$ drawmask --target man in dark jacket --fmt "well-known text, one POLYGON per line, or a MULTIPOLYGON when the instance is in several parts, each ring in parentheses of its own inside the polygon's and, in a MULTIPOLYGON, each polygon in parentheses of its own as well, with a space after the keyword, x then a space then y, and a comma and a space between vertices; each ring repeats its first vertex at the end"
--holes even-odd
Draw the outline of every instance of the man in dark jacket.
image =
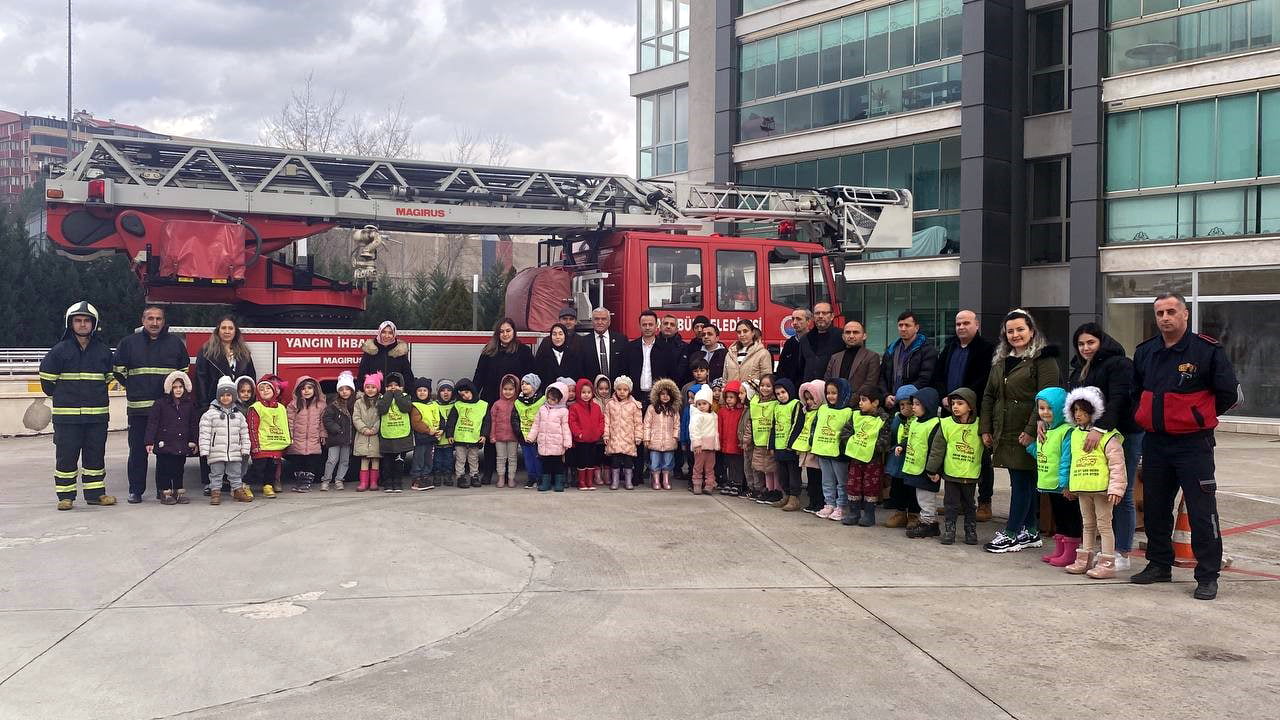
POLYGON ((608 309, 601 307, 592 311, 592 332, 586 336, 583 346, 586 353, 584 357, 588 379, 594 379, 595 375, 603 374, 612 379, 627 373, 626 349, 628 345, 628 340, 625 334, 611 330, 612 314, 608 309))
POLYGON ((937 349, 921 331, 914 311, 906 310, 898 318, 897 326, 900 337, 889 346, 883 356, 881 366, 881 385, 888 394, 885 400, 886 407, 891 413, 896 406, 895 390, 904 385, 912 385, 918 388, 931 387, 938 355, 937 349))
POLYGON ((626 344, 624 357, 626 372, 637 385, 638 395, 646 396, 658 380, 666 378, 674 381, 678 379, 679 362, 679 347, 662 339, 658 333, 658 318, 652 310, 646 310, 641 313, 639 320, 642 336, 626 344))
POLYGON ((142 315, 142 328, 121 340, 117 347, 113 363, 113 370, 117 378, 126 389, 127 401, 129 457, 127 467, 129 490, 127 501, 132 504, 140 503, 145 492, 148 469, 148 456, 145 445, 145 434, 151 409, 157 399, 164 395, 163 385, 168 374, 176 370, 186 371, 190 364, 190 357, 182 340, 168 331, 163 308, 152 305, 145 308, 142 315))
POLYGON ((866 336, 864 325, 858 321, 848 321, 844 326, 842 333, 844 349, 834 354, 828 363, 823 378, 844 377, 853 388, 862 389, 869 385, 878 386, 880 379, 880 356, 864 347, 866 336))
POLYGON ((809 329, 813 319, 813 313, 806 308, 796 308, 791 315, 794 335, 786 340, 781 349, 776 373, 781 377, 788 379, 798 388, 803 382, 803 361, 800 344, 809 329))
MULTIPOLYGON (((708 363, 710 370, 709 378, 713 380, 722 378, 724 374, 724 366, 727 349, 719 340, 719 331, 716 326, 708 324, 703 326, 695 338, 698 342, 697 346, 687 353, 684 368, 689 368, 695 360, 702 359, 708 363)), ((691 372, 685 372, 686 377, 681 379, 682 385, 692 380, 691 372)))
MULTIPOLYGON (((982 397, 991 368, 991 362, 995 349, 994 345, 981 336, 979 322, 975 313, 970 310, 962 310, 955 316, 955 334, 947 340, 937 362, 933 386, 940 394, 944 408, 949 407, 948 396, 960 388, 967 388, 973 391, 978 398, 982 397)), ((983 456, 977 491, 977 516, 979 523, 991 520, 991 505, 994 489, 994 476, 990 452, 986 451, 983 456)))
POLYGON ((824 375, 832 355, 845 348, 841 331, 833 326, 834 313, 831 304, 826 302, 819 302, 814 305, 812 313, 813 325, 799 345, 801 356, 801 382, 796 383, 797 387, 802 383, 817 379, 825 379, 824 375))
POLYGON ((93 505, 109 506, 115 504, 115 497, 105 494, 105 449, 109 416, 109 399, 107 384, 111 378, 111 351, 96 334, 99 318, 96 308, 87 302, 80 302, 68 308, 64 316, 65 328, 60 342, 53 346, 41 361, 39 372, 43 393, 52 398, 55 453, 55 488, 58 499, 57 510, 70 510, 77 493, 77 477, 80 477, 86 503, 93 505))

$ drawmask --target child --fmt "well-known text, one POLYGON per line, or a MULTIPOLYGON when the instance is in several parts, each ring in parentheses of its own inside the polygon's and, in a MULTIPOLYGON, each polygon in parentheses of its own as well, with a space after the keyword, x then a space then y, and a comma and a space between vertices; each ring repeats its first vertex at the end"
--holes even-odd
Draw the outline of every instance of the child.
POLYGON ((520 422, 515 406, 515 399, 520 381, 514 374, 507 374, 502 377, 500 383, 500 395, 491 408, 489 426, 490 439, 495 445, 497 487, 515 487, 515 478, 517 470, 518 439, 522 437, 519 430, 520 422))
POLYGON ((462 378, 456 385, 458 400, 450 411, 445 423, 446 433, 453 439, 456 453, 454 469, 454 479, 458 488, 480 487, 479 469, 482 450, 490 431, 488 403, 477 398, 477 392, 470 378, 462 378))
POLYGON ((1112 523, 1113 509, 1124 497, 1127 485, 1127 475, 1121 436, 1114 430, 1105 431, 1099 443, 1092 451, 1085 451, 1084 444, 1094 424, 1103 414, 1105 407, 1101 391, 1094 386, 1079 387, 1069 393, 1066 400, 1075 427, 1069 433, 1066 451, 1070 453, 1069 463, 1065 463, 1068 471, 1068 488, 1065 497, 1078 499, 1083 523, 1083 547, 1077 550, 1075 562, 1065 567, 1065 571, 1072 574, 1084 574, 1095 579, 1115 578, 1115 541, 1112 523), (1092 569, 1090 563, 1097 548, 1096 541, 1101 534, 1101 551, 1092 569))
POLYGON ((521 378, 520 393, 515 400, 514 408, 519 420, 519 439, 527 476, 525 489, 535 488, 539 484, 542 470, 536 444, 528 437, 534 418, 546 399, 538 394, 541 384, 539 376, 530 372, 521 378))
POLYGON ((709 385, 701 385, 694 397, 694 405, 690 412, 689 432, 690 436, 690 446, 695 458, 691 480, 694 495, 703 494, 704 486, 707 494, 714 493, 716 486, 714 472, 715 456, 720 447, 717 420, 712 407, 713 394, 709 385))
POLYGON ((1037 459, 1037 490, 1049 497, 1056 531, 1054 550, 1042 556, 1041 560, 1055 567, 1065 567, 1075 561, 1077 551, 1081 544, 1083 531, 1082 518, 1077 504, 1062 495, 1067 488, 1067 468, 1063 466, 1064 459, 1069 461, 1068 437, 1072 426, 1065 419, 1067 391, 1058 387, 1051 387, 1040 391, 1036 396, 1037 413, 1044 428, 1044 442, 1031 442, 1027 447, 1027 452, 1037 459))
POLYGON ((290 432, 291 443, 285 452, 291 464, 293 481, 292 491, 302 493, 308 493, 317 476, 323 473, 324 459, 323 448, 327 441, 323 420, 323 415, 327 404, 314 378, 305 375, 299 378, 293 397, 286 409, 290 432))
POLYGON ((793 432, 792 449, 799 454, 798 463, 805 473, 807 490, 807 504, 800 509, 809 514, 816 514, 825 506, 825 500, 822 490, 821 471, 817 456, 812 453, 810 445, 817 416, 817 409, 822 406, 825 399, 825 383, 821 380, 814 380, 804 383, 799 389, 803 410, 800 421, 793 432))
POLYGON ((884 457, 890 444, 889 439, 888 414, 884 410, 879 389, 874 385, 867 385, 857 391, 858 411, 853 414, 853 435, 846 444, 845 453, 850 459, 846 485, 851 510, 841 522, 846 525, 873 526, 875 522, 875 507, 881 494, 884 457))
POLYGON ((789 503, 799 505, 798 496, 800 492, 800 470, 798 453, 791 449, 793 432, 801 415, 801 409, 796 388, 790 379, 780 378, 774 383, 774 393, 775 401, 771 443, 777 468, 776 490, 766 494, 764 499, 774 508, 783 508, 789 503))
POLYGON ((337 381, 336 394, 326 405, 322 418, 327 440, 326 458, 320 491, 328 491, 331 484, 335 490, 342 491, 348 471, 355 431, 352 421, 352 413, 355 401, 355 390, 354 377, 350 371, 342 371, 337 381))
POLYGON ((920 508, 918 525, 914 528, 908 527, 906 536, 913 539, 940 536, 940 527, 936 520, 936 503, 940 482, 926 473, 926 466, 935 434, 939 429, 940 421, 937 415, 938 399, 936 390, 927 387, 917 391, 911 401, 913 417, 904 441, 899 443, 894 453, 902 457, 901 473, 905 484, 915 490, 916 500, 920 508))
POLYGON ((654 383, 650 393, 650 405, 644 417, 644 443, 650 455, 650 466, 653 490, 670 489, 670 477, 674 464, 675 451, 677 450, 680 430, 681 402, 678 388, 673 381, 664 378, 654 383))
POLYGON ((411 401, 410 424, 413 433, 414 445, 411 467, 412 482, 411 489, 417 491, 426 491, 435 488, 432 470, 437 437, 440 433, 440 420, 439 407, 432 399, 432 381, 424 377, 415 378, 414 389, 414 396, 411 401))
POLYGON ((720 494, 735 496, 745 491, 745 477, 743 463, 743 448, 739 431, 744 415, 745 407, 742 403, 742 386, 740 381, 734 380, 725 384, 722 393, 723 404, 717 411, 718 432, 721 444, 720 458, 725 468, 725 480, 721 487, 720 494))
POLYGON ((356 434, 353 449, 353 455, 360 458, 359 481, 357 492, 378 491, 381 456, 380 435, 380 416, 377 405, 382 384, 382 373, 375 372, 365 376, 361 395, 353 405, 352 420, 356 434))
MULTIPOLYGON (((886 456, 885 472, 891 477, 889 498, 884 507, 895 511, 884 522, 883 527, 913 529, 918 526, 920 509, 916 499, 914 489, 904 483, 902 475, 903 458, 895 452, 886 456)), ((905 385, 898 388, 895 394, 898 409, 892 418, 890 426, 890 438, 894 445, 905 444, 910 424, 914 417, 912 399, 918 390, 914 385, 905 385)))
POLYGON ((605 420, 604 443, 611 476, 610 489, 618 491, 620 484, 629 490, 633 489, 633 469, 639 446, 643 439, 644 421, 640 402, 631 396, 633 382, 627 375, 621 375, 613 384, 613 396, 606 405, 604 415, 605 420))
MULTIPOLYGON (((723 489, 727 483, 727 469, 725 458, 722 452, 717 452, 714 471, 717 487, 723 489)), ((723 401, 723 389, 726 382, 721 378, 717 378, 711 382, 713 398, 712 403, 712 410, 717 416, 723 401)), ((730 439, 736 444, 736 434, 730 439)), ((722 436, 721 441, 722 447, 725 440, 722 436)))
POLYGON ((404 377, 397 371, 387 375, 384 393, 378 402, 380 446, 382 457, 381 469, 385 493, 403 493, 403 454, 412 453, 414 444, 410 417, 413 403, 403 390, 405 383, 404 377))
POLYGON ((236 403, 237 387, 235 381, 224 375, 217 383, 215 397, 208 409, 200 418, 198 436, 199 451, 210 467, 210 505, 219 505, 221 501, 222 483, 227 482, 231 488, 232 496, 238 502, 252 502, 252 497, 243 483, 243 463, 250 455, 250 443, 248 426, 244 414, 236 403))
POLYGON ((680 477, 687 467, 687 474, 683 475, 689 480, 688 488, 691 493, 693 489, 692 481, 693 455, 689 430, 690 415, 693 407, 696 393, 703 387, 700 383, 690 382, 682 387, 683 402, 681 412, 679 443, 679 448, 676 452, 673 472, 676 477, 680 477))
POLYGON ((760 500, 767 492, 776 489, 776 474, 777 470, 774 451, 769 442, 773 427, 775 402, 774 395, 774 376, 770 373, 760 378, 757 388, 757 395, 749 401, 747 408, 749 431, 745 438, 744 450, 749 451, 749 466, 747 474, 750 491, 745 497, 751 500, 760 500))
POLYGON ((200 413, 196 410, 192 394, 192 382, 184 371, 172 371, 166 377, 162 386, 167 396, 156 401, 149 414, 145 437, 146 451, 156 455, 156 486, 162 492, 161 505, 189 504, 183 486, 183 476, 186 457, 198 453, 198 445, 200 413))
POLYGON ((821 473, 824 501, 824 508, 816 513, 817 517, 838 521, 842 520, 848 504, 845 483, 848 469, 843 450, 852 432, 851 426, 852 410, 848 405, 851 393, 848 381, 842 377, 826 380, 824 388, 826 403, 818 408, 810 442, 810 451, 817 456, 821 473))
MULTIPOLYGON (((256 380, 250 376, 238 376, 236 380, 236 405, 247 421, 249 408, 256 400, 256 380)), ((252 491, 249 485, 249 478, 251 466, 251 457, 246 457, 241 464, 241 477, 246 492, 252 497, 252 491)), ((231 486, 225 480, 221 491, 226 492, 231 491, 231 486)))
POLYGON ((563 399, 569 392, 569 387, 557 380, 547 389, 545 401, 537 412, 527 435, 529 441, 536 444, 541 465, 541 473, 538 491, 543 492, 554 489, 555 492, 563 492, 565 481, 564 454, 572 447, 571 431, 569 427, 568 411, 563 399))
POLYGON ((926 469, 934 481, 944 480, 945 520, 940 543, 946 545, 954 544, 956 535, 956 520, 962 509, 964 516, 964 543, 970 545, 977 545, 976 486, 981 473, 983 449, 978 431, 977 396, 971 389, 961 387, 948 396, 951 417, 943 419, 932 440, 926 469))
POLYGON ((262 376, 255 387, 258 399, 251 404, 246 414, 250 435, 252 464, 249 472, 261 483, 263 497, 276 498, 275 488, 279 483, 282 472, 283 450, 291 444, 286 408, 279 402, 282 386, 274 375, 267 374, 262 376))
MULTIPOLYGON (((603 413, 607 404, 612 398, 613 391, 612 383, 607 375, 600 374, 595 377, 594 388, 596 401, 603 413)), ((594 474, 594 485, 599 486, 605 485, 609 470, 607 458, 602 445, 600 456, 600 465, 594 474)))
POLYGON ((433 454, 432 474, 441 479, 434 484, 442 483, 447 486, 454 486, 455 450, 452 437, 446 432, 445 423, 455 403, 454 388, 452 381, 445 379, 439 380, 437 402, 440 421, 440 431, 437 436, 437 445, 433 454))
POLYGON ((570 404, 568 410, 569 414, 568 419, 571 432, 573 445, 566 455, 566 464, 577 473, 579 491, 594 490, 593 476, 602 462, 603 450, 601 442, 604 434, 604 417, 600 407, 596 402, 591 381, 584 378, 578 381, 576 391, 577 400, 570 404))

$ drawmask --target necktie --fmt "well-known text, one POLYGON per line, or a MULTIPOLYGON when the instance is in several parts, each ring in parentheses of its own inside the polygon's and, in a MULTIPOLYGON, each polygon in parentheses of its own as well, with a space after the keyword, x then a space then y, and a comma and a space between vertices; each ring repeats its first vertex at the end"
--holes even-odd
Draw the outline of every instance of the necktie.
POLYGON ((606 347, 604 334, 598 334, 598 349, 600 361, 600 372, 606 376, 610 376, 608 364, 608 352, 606 347))

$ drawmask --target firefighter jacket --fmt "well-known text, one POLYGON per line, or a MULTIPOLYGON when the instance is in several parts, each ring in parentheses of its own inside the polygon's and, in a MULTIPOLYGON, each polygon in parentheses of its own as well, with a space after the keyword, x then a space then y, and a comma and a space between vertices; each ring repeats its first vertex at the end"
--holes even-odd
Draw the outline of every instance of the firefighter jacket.
POLYGON ((163 386, 166 377, 175 370, 186 371, 191 363, 183 340, 169 333, 166 326, 154 340, 144 330, 139 330, 121 340, 115 352, 113 372, 126 390, 128 415, 147 414, 156 400, 164 395, 163 386))
MULTIPOLYGON (((56 424, 80 424, 107 423, 109 418, 108 382, 111 378, 111 351, 96 333, 91 336, 86 347, 82 349, 73 334, 67 333, 63 340, 52 347, 41 361, 39 375, 43 392, 53 400, 52 420, 56 424)), ((157 381, 164 382, 161 375, 157 381)))

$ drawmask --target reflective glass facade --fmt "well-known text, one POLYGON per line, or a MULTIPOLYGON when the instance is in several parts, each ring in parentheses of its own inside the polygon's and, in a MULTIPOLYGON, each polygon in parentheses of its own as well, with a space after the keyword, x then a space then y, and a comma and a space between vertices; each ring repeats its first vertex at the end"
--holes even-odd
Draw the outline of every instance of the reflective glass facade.
MULTIPOLYGON (((1197 7, 1180 14, 1114 28, 1108 34, 1109 75, 1119 73, 1272 47, 1280 45, 1280 0, 1254 0, 1206 8, 1197 7)), ((1183 2, 1184 9, 1193 3, 1183 2)))

